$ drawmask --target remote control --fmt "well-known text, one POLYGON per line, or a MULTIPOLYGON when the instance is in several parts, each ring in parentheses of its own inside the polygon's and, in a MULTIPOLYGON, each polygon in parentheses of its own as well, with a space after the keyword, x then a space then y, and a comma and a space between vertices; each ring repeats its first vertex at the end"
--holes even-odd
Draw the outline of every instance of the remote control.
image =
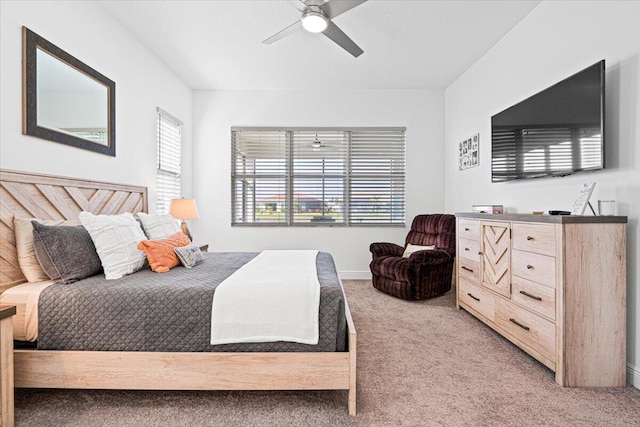
POLYGON ((550 210, 548 211, 549 215, 570 215, 571 213, 570 211, 556 210, 550 210))

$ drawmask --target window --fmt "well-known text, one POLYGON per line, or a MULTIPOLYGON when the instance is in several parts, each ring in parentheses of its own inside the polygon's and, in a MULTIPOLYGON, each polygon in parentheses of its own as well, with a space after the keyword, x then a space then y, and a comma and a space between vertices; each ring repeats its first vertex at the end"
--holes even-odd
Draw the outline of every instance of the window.
POLYGON ((157 164, 156 187, 156 214, 161 215, 168 214, 171 199, 180 198, 181 192, 181 132, 183 123, 175 117, 158 107, 157 110, 158 115, 157 124, 157 164))
POLYGON ((232 225, 276 225, 280 226, 329 225, 353 226, 366 225, 405 225, 405 128, 357 128, 353 129, 301 128, 286 129, 266 128, 232 128, 232 225))

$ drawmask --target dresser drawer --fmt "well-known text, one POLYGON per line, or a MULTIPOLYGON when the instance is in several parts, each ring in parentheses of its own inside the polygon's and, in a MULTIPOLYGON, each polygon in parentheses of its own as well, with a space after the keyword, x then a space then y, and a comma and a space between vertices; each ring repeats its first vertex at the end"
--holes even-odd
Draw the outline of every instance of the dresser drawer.
POLYGON ((555 295, 555 289, 515 276, 512 276, 512 301, 552 320, 555 320, 555 315, 556 309, 555 304, 556 300, 555 295))
POLYGON ((460 238, 458 240, 458 245, 459 257, 469 259, 473 261, 480 262, 480 242, 478 241, 471 240, 460 238))
POLYGON ((556 258, 552 257, 519 250, 512 250, 512 275, 524 278, 531 281, 550 287, 555 288, 555 266, 556 258))
POLYGON ((457 237, 461 238, 478 241, 480 240, 480 221, 476 220, 462 219, 458 219, 457 237))
POLYGON ((514 249, 522 250, 552 256, 556 256, 556 249, 555 226, 547 224, 534 224, 512 223, 512 245, 514 249))
POLYGON ((467 258, 460 257, 457 262, 458 262, 458 273, 460 277, 463 277, 473 283, 478 284, 481 282, 480 265, 479 261, 474 261, 467 258))
POLYGON ((494 315, 496 324, 528 347, 540 353, 544 356, 554 361, 556 360, 555 341, 555 324, 512 303, 501 299, 495 299, 494 315))
POLYGON ((492 321, 494 320, 494 300, 495 298, 491 293, 484 290, 479 286, 474 285, 464 279, 461 279, 458 284, 458 297, 459 301, 472 308, 488 319, 492 321))

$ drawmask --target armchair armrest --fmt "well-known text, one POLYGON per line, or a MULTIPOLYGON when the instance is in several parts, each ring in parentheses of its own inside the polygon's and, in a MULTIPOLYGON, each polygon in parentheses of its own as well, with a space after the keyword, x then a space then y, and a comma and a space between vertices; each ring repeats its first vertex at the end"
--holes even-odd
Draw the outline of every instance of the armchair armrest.
POLYGON ((373 255, 373 259, 380 256, 402 256, 404 251, 404 247, 398 245, 393 243, 379 242, 370 244, 370 251, 373 255))
POLYGON ((451 255, 445 251, 436 249, 437 250, 428 250, 416 251, 409 257, 409 261, 428 265, 437 265, 446 263, 453 259, 451 255))

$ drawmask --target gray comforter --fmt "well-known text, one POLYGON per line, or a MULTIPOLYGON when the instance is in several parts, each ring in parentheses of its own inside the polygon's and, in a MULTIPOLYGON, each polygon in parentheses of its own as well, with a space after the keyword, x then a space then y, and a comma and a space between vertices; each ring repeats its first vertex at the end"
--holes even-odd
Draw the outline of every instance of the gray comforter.
POLYGON ((345 350, 346 324, 344 308, 344 295, 331 254, 319 252, 316 262, 321 291, 319 321, 319 344, 312 345, 287 342, 210 345, 210 338, 212 302, 216 287, 236 270, 257 255, 257 253, 205 253, 205 262, 189 270, 180 266, 161 274, 146 269, 117 280, 105 280, 103 275, 94 276, 71 284, 49 286, 42 292, 39 301, 38 349, 112 351, 204 352, 219 351, 261 352, 266 351, 288 352, 303 351, 329 352, 345 350))

